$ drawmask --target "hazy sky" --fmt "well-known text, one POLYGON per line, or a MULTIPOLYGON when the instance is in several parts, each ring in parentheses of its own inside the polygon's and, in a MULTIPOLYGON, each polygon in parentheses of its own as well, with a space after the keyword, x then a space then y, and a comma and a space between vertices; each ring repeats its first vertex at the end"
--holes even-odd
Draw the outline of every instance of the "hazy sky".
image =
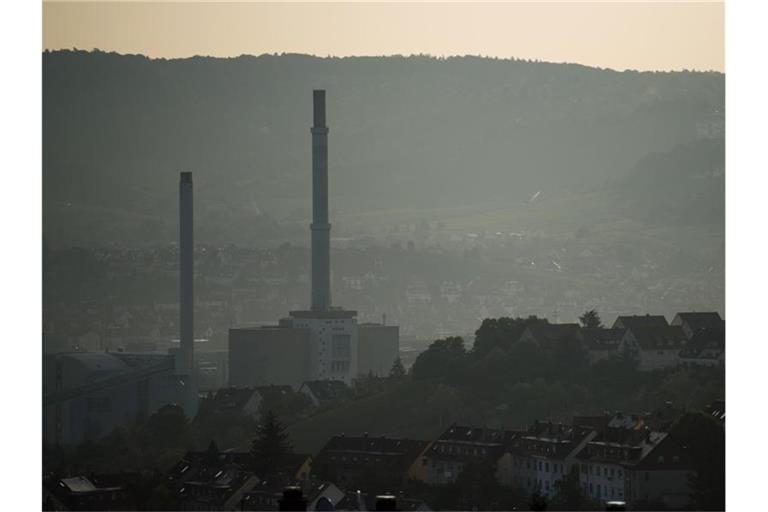
POLYGON ((47 0, 44 4, 43 36, 45 48, 101 49, 123 53, 139 53, 154 57, 185 57, 195 55, 233 56, 251 54, 290 52, 337 56, 429 53, 435 55, 479 55, 527 58, 623 69, 688 69, 724 71, 724 7, 722 2, 683 2, 661 1, 459 3, 455 2, 391 3, 134 2, 75 3, 47 0))

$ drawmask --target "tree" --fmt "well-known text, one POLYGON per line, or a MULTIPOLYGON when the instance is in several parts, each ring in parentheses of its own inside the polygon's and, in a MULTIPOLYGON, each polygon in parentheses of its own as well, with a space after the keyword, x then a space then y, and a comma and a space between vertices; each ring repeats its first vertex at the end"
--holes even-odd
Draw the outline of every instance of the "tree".
POLYGON ((394 362, 392 367, 389 373, 389 379, 399 380, 405 377, 406 373, 405 369, 399 356, 394 362))
POLYGON ((253 439, 251 452, 253 468, 259 475, 273 474, 277 472, 284 461, 287 454, 292 453, 292 448, 289 442, 286 427, 272 411, 268 410, 263 416, 261 421, 257 428, 256 437, 253 439))
POLYGON ((434 341, 427 350, 421 353, 414 363, 412 371, 414 380, 420 380, 450 376, 460 369, 466 355, 462 337, 449 337, 447 338, 434 341))
POLYGON ((596 310, 592 309, 585 312, 579 318, 580 322, 584 328, 602 328, 603 326, 600 316, 596 310))
POLYGON ((481 325, 475 332, 475 340, 472 351, 476 355, 482 355, 487 353, 496 347, 504 349, 511 347, 520 337, 526 328, 530 325, 538 323, 547 323, 549 322, 545 319, 533 315, 526 318, 513 318, 509 317, 491 318, 484 319, 481 325))
POLYGON ((547 498, 535 491, 530 497, 529 502, 529 507, 531 511, 546 511, 549 504, 547 498))
POLYGON ((596 504, 586 494, 581 486, 579 478, 579 468, 577 464, 571 467, 565 478, 556 482, 555 486, 556 492, 551 503, 553 510, 596 510, 596 504))

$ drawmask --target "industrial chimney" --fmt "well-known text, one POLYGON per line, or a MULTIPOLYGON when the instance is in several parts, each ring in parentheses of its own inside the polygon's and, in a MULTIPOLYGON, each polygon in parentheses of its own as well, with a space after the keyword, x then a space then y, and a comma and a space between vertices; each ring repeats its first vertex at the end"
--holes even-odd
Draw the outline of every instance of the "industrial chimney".
POLYGON ((176 373, 190 376, 193 362, 194 325, 193 270, 193 252, 194 248, 193 235, 193 185, 191 172, 180 172, 179 196, 180 232, 179 248, 180 292, 179 300, 180 308, 180 344, 176 364, 176 373))
POLYGON ((313 214, 311 229, 312 260, 311 277, 311 311, 326 311, 331 307, 330 286, 330 225, 328 221, 328 155, 327 142, 328 130, 325 117, 325 90, 313 90, 313 125, 311 129, 312 137, 313 214))

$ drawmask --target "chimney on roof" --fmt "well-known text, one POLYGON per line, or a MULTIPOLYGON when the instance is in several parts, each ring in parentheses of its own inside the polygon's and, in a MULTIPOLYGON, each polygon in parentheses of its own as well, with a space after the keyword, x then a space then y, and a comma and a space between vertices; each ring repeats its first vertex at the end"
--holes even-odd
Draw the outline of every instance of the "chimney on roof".
POLYGON ((313 90, 313 125, 311 129, 312 139, 312 172, 313 194, 313 217, 311 227, 311 245, 312 249, 311 268, 311 311, 326 311, 331 307, 330 286, 330 232, 331 226, 328 221, 328 149, 327 140, 329 131, 326 125, 325 108, 325 90, 313 90))
POLYGON ((193 185, 191 172, 181 172, 179 187, 179 219, 180 223, 179 242, 179 274, 180 278, 179 295, 180 321, 180 344, 176 358, 176 373, 189 376, 192 372, 194 344, 194 329, 193 254, 194 247, 193 234, 193 185))
POLYGON ((375 511, 393 511, 397 510, 397 501, 395 496, 390 494, 380 495, 376 496, 375 501, 375 511))
POLYGON ((280 511, 305 511, 307 506, 307 501, 303 494, 302 489, 298 486, 289 486, 284 489, 282 498, 278 500, 279 508, 280 511))

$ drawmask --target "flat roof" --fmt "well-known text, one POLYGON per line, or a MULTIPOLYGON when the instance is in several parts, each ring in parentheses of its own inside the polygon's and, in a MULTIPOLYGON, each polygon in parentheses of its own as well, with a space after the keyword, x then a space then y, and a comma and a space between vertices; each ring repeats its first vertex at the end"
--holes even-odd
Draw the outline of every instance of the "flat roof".
POLYGON ((325 319, 336 319, 353 318, 357 316, 357 311, 340 309, 332 309, 323 311, 302 310, 290 311, 289 315, 294 318, 325 319))

